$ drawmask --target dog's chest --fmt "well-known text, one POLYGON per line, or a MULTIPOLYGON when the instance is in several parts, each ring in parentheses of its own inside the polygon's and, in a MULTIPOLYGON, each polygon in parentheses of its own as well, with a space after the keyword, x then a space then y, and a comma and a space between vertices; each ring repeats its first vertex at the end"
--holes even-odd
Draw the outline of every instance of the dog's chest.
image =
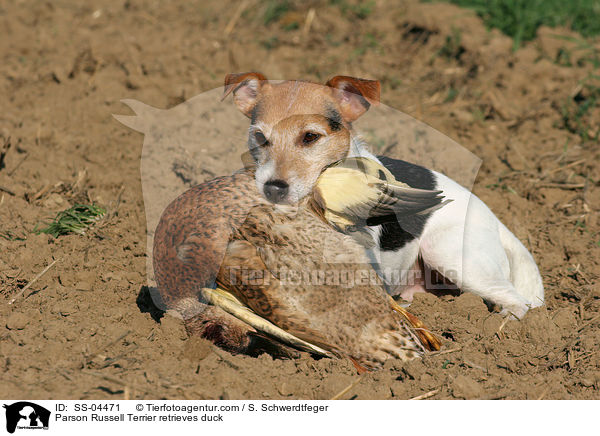
MULTIPOLYGON (((369 231, 375 243, 373 247, 367 250, 368 256, 374 267, 385 282, 389 292, 394 295, 402 291, 407 285, 411 285, 412 270, 419 254, 419 238, 413 237, 398 244, 394 249, 389 249, 386 244, 386 249, 383 249, 381 243, 388 236, 382 236, 382 225, 370 227, 369 231)), ((401 238, 396 238, 395 241, 400 241, 401 238)), ((390 240, 384 243, 389 244, 390 240)))

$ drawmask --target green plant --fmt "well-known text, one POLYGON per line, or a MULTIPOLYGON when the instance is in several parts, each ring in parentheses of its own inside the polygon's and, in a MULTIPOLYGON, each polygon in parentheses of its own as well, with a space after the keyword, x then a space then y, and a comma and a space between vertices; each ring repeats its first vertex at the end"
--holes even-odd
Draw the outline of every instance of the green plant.
POLYGON ((296 30, 300 27, 300 25, 297 21, 293 21, 283 26, 283 28, 285 31, 289 31, 296 30))
POLYGON ((28 238, 27 237, 24 233, 22 236, 18 235, 13 232, 9 230, 4 230, 6 231, 0 231, 0 237, 7 240, 12 241, 24 241, 28 238))
POLYGON ((513 37, 515 50, 525 41, 533 39, 536 35, 537 29, 543 24, 551 27, 562 26, 567 26, 587 37, 600 34, 600 2, 596 0, 573 0, 569 1, 559 0, 448 0, 452 3, 475 10, 477 14, 481 16, 488 27, 498 28, 504 33, 513 37))
POLYGON ((265 10, 263 14, 263 21, 265 25, 278 21, 284 14, 290 10, 290 4, 289 0, 268 0, 265 10))
POLYGON ((451 88, 448 88, 447 94, 444 100, 444 103, 453 102, 458 95, 459 93, 459 90, 453 87, 449 87, 451 88))
POLYGON ((494 190, 499 189, 500 189, 504 192, 509 192, 515 195, 519 194, 510 186, 504 182, 505 177, 501 175, 498 179, 497 183, 490 184, 486 185, 486 188, 494 190))
POLYGON ((568 66, 572 66, 572 58, 576 57, 578 66, 582 66, 588 63, 592 65, 596 69, 600 68, 600 50, 584 38, 579 38, 562 35, 553 35, 554 38, 568 41, 576 46, 570 50, 563 48, 560 49, 557 55, 557 59, 553 60, 558 64, 568 66))
POLYGON ((595 116, 596 109, 600 108, 600 86, 590 83, 590 79, 599 79, 599 76, 591 75, 582 81, 582 86, 580 91, 574 96, 566 100, 561 106, 562 127, 569 131, 579 135, 583 141, 596 140, 600 140, 600 126, 595 116))
POLYGON ((362 2, 362 1, 355 5, 352 5, 351 8, 352 13, 360 19, 364 19, 368 17, 372 13, 375 6, 375 0, 369 0, 371 1, 362 2))
POLYGON ((381 50, 381 46, 379 44, 375 35, 371 33, 367 33, 362 37, 358 46, 353 51, 351 55, 351 59, 354 59, 363 55, 369 50, 381 50))
POLYGON ((365 130, 363 134, 365 137, 366 142, 371 146, 376 149, 383 149, 386 144, 386 143, 385 139, 377 135, 375 129, 369 128, 365 129, 365 130))
POLYGON ((481 107, 476 106, 472 108, 471 113, 474 121, 479 122, 484 122, 486 117, 484 112, 481 107))
POLYGON ((571 67, 573 66, 571 58, 572 52, 563 47, 561 47, 558 51, 556 57, 557 58, 553 61, 557 64, 562 66, 571 67))
POLYGON ((261 41, 260 43, 265 49, 270 50, 274 49, 275 48, 279 45, 279 40, 277 36, 273 36, 269 38, 261 41))
POLYGON ((79 234, 84 234, 88 227, 100 220, 107 213, 103 207, 96 205, 77 204, 69 209, 59 212, 52 222, 42 229, 34 228, 34 232, 38 234, 43 233, 49 234, 55 237, 72 233, 79 234))
POLYGON ((386 75, 385 79, 385 83, 388 83, 391 89, 395 90, 395 89, 399 88, 402 84, 403 83, 402 80, 396 77, 387 77, 386 75))
POLYGON ((352 15, 359 19, 366 19, 370 15, 371 15, 375 7, 375 1, 371 0, 363 1, 365 0, 360 0, 356 3, 351 3, 346 0, 330 0, 330 4, 338 6, 343 15, 352 15))
POLYGON ((443 57, 447 59, 452 59, 459 60, 461 56, 465 51, 461 44, 462 35, 460 30, 452 26, 452 34, 446 36, 445 42, 443 46, 438 50, 436 54, 443 57))

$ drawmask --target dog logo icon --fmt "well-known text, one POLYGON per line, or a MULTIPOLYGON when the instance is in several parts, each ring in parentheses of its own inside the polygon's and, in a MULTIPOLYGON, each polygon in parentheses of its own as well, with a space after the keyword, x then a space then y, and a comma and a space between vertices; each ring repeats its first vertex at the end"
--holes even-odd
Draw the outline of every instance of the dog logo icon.
POLYGON ((14 433, 16 429, 48 429, 51 412, 43 407, 31 402, 22 401, 7 405, 2 405, 6 410, 6 428, 9 433, 14 433))

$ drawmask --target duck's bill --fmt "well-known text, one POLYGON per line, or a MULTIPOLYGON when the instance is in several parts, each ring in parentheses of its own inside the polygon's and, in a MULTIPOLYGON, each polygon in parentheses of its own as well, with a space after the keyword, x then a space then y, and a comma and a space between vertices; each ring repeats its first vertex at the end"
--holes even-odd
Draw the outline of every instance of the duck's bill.
POLYGON ((249 308, 241 303, 237 298, 227 291, 220 288, 213 289, 207 288, 203 288, 201 292, 203 299, 208 303, 218 307, 256 329, 283 343, 304 351, 328 357, 334 357, 333 354, 317 346, 303 340, 293 335, 278 327, 269 321, 259 316, 249 308))

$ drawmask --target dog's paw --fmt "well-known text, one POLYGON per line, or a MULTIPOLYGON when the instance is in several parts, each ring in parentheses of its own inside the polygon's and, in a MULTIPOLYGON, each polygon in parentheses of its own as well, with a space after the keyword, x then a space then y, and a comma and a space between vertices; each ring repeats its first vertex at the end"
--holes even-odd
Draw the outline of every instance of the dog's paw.
POLYGON ((529 305, 526 304, 522 305, 517 305, 509 307, 505 307, 501 310, 500 314, 503 316, 511 316, 511 319, 516 320, 521 320, 525 316, 529 309, 529 305))

